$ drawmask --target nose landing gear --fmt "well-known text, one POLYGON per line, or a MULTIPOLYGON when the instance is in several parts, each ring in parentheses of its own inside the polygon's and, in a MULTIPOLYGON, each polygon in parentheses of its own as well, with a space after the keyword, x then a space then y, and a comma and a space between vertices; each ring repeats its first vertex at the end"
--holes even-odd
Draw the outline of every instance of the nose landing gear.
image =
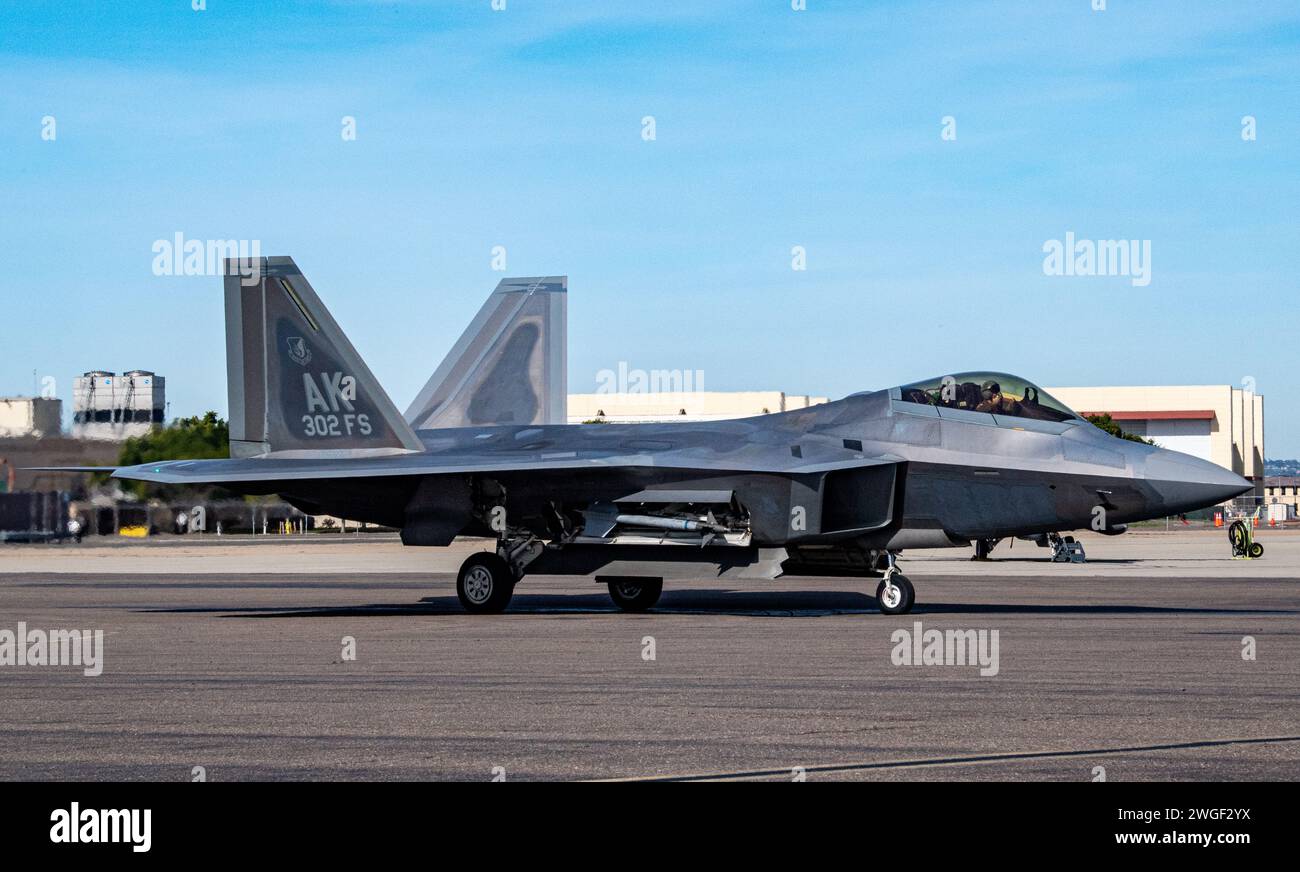
POLYGON ((876 596, 880 613, 890 615, 910 613, 915 600, 915 590, 909 579, 898 570, 896 554, 886 551, 884 556, 888 563, 884 576, 877 589, 876 596))

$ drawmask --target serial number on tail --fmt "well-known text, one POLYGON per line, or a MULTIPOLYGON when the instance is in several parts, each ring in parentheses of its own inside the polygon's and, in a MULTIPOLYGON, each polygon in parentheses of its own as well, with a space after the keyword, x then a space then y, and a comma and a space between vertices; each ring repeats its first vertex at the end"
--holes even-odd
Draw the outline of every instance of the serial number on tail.
POLYGON ((302 415, 304 437, 313 438, 321 438, 340 437, 357 435, 364 436, 372 436, 373 430, 368 414, 324 414, 310 415, 302 415))

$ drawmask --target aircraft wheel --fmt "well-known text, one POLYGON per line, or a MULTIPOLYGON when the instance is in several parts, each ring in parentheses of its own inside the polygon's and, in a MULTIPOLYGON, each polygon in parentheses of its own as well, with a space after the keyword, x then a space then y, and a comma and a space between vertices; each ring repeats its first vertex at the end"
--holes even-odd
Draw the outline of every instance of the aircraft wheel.
POLYGON ((470 613, 498 613, 504 611, 512 599, 515 581, 507 562, 496 553, 480 552, 472 555, 463 563, 457 578, 457 595, 463 607, 470 613))
POLYGON ((882 580, 876 592, 879 609, 884 615, 904 614, 909 613, 914 603, 915 595, 914 588, 909 579, 900 573, 894 573, 892 577, 882 580))
POLYGON ((1262 557, 1264 549, 1262 544, 1258 543, 1252 543, 1250 550, 1250 556, 1253 558, 1258 558, 1262 557))
POLYGON ((630 612, 643 612, 653 607, 659 599, 662 593, 663 581, 659 578, 626 578, 608 582, 608 589, 612 600, 620 609, 630 612))

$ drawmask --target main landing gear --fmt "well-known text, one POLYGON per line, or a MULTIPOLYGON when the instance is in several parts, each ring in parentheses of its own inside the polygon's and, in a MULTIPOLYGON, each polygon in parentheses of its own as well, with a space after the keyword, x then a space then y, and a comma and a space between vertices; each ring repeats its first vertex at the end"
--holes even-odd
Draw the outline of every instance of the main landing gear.
MULTIPOLYGON (((532 534, 499 539, 496 552, 475 552, 465 560, 458 573, 456 587, 458 599, 467 612, 475 614, 503 613, 511 601, 516 584, 523 578, 527 566, 545 550, 544 544, 532 534)), ((652 608, 659 600, 663 589, 663 579, 659 577, 598 576, 597 580, 606 584, 612 601, 621 610, 629 612, 643 612, 652 608)))
POLYGON ((471 555, 463 564, 457 576, 457 595, 463 607, 470 613, 499 613, 505 609, 512 598, 516 581, 506 560, 496 553, 479 552, 471 555))
POLYGON ((643 612, 653 607, 658 601, 662 593, 663 579, 648 577, 602 577, 597 580, 606 581, 610 596, 615 605, 626 612, 643 612))
POLYGON ((915 601, 915 590, 909 579, 898 570, 896 554, 887 551, 884 556, 888 563, 884 576, 877 589, 876 596, 881 613, 891 615, 909 613, 915 601))
POLYGON ((478 552, 469 556, 462 565, 457 577, 457 595, 463 607, 470 613, 499 613, 505 610, 513 596, 515 584, 523 577, 526 566, 542 553, 544 546, 534 535, 499 539, 496 552, 478 552))

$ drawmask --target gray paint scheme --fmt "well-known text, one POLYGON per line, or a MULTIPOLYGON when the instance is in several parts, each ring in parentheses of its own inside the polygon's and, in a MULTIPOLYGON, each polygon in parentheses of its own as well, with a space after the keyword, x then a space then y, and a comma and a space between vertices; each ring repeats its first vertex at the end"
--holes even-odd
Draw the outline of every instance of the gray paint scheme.
POLYGON ((283 358, 266 368, 294 372, 295 347, 269 321, 301 327, 268 279, 289 276, 322 329, 312 353, 360 374, 358 392, 378 407, 387 399, 290 260, 272 258, 258 291, 268 313, 261 328, 270 339, 254 335, 247 310, 233 326, 244 350, 231 370, 232 409, 244 402, 243 436, 256 435, 247 422, 253 413, 267 414, 269 442, 258 456, 148 464, 116 470, 119 478, 178 484, 217 484, 248 493, 279 493, 302 509, 399 527, 407 544, 444 545, 458 535, 494 535, 484 516, 488 506, 506 506, 514 528, 554 541, 596 501, 643 500, 647 491, 732 493, 749 537, 745 549, 715 544, 691 557, 677 546, 572 544, 548 551, 529 572, 600 570, 601 566, 691 562, 717 567, 751 564, 761 573, 842 571, 869 574, 878 550, 963 545, 973 540, 1089 528, 1100 505, 1108 527, 1203 508, 1251 489, 1249 482, 1213 464, 1157 447, 1119 440, 1080 419, 1043 421, 903 402, 898 388, 865 393, 806 409, 730 421, 632 425, 519 425, 424 429, 412 434, 388 403, 384 439, 351 437, 329 440, 327 451, 300 437, 281 447, 276 424, 296 419, 294 382, 267 378, 263 410, 246 384, 262 353, 283 358), (790 520, 801 511, 806 519, 801 527, 790 520))
POLYGON ((227 321, 228 384, 232 457, 247 457, 294 451, 322 452, 349 455, 422 450, 422 443, 400 414, 290 257, 270 257, 257 260, 258 283, 244 285, 248 262, 227 261, 224 292, 227 321))

